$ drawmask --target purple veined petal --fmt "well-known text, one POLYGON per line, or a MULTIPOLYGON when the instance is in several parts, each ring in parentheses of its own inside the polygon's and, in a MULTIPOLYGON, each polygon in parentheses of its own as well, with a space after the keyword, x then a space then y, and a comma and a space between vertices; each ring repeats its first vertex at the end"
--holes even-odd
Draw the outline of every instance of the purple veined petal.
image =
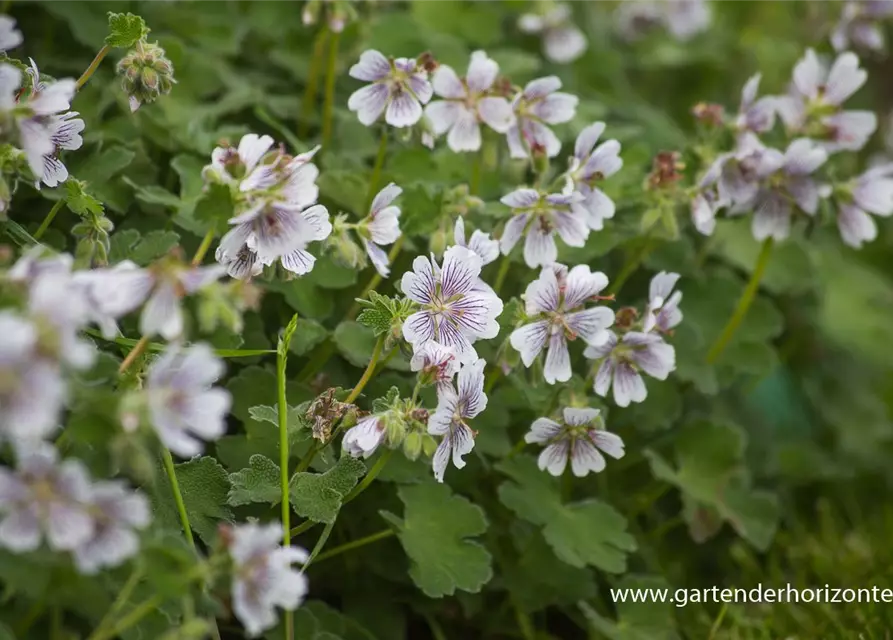
POLYGON ((17 509, 7 514, 0 524, 0 545, 17 553, 22 553, 36 550, 40 546, 41 538, 40 522, 34 513, 25 509, 17 509))
POLYGON ((267 135, 259 136, 256 134, 251 133, 243 136, 239 143, 237 151, 239 157, 245 167, 245 174, 251 173, 263 157, 274 143, 273 138, 267 135))
POLYGON ((638 403, 644 401, 647 395, 647 390, 643 381, 639 373, 628 363, 621 361, 616 364, 613 379, 613 394, 615 403, 620 407, 626 407, 632 402, 638 403))
POLYGON ((428 103, 433 96, 433 88, 431 83, 425 75, 417 73, 410 76, 408 81, 409 87, 414 94, 423 105, 428 103))
POLYGON ((474 152, 479 150, 481 145, 481 131, 475 113, 460 105, 455 122, 450 129, 447 139, 448 145, 453 152, 474 152))
POLYGON ((580 215, 585 218, 587 226, 594 231, 601 231, 604 227, 604 220, 613 218, 615 211, 615 204, 606 194, 596 187, 589 188, 581 184, 581 192, 585 199, 580 203, 572 204, 572 210, 576 215, 580 215))
POLYGON ((70 103, 77 89, 75 80, 67 78, 59 80, 50 84, 43 90, 29 98, 28 105, 33 112, 39 116, 45 116, 59 113, 70 109, 70 103))
POLYGON ((644 348, 633 351, 630 358, 640 369, 650 376, 660 380, 665 380, 675 368, 675 351, 672 346, 662 341, 649 345, 644 348))
POLYGON ((390 275, 389 260, 387 253, 374 243, 368 240, 364 242, 364 247, 371 263, 380 276, 386 278, 390 275))
POLYGON ((436 280, 434 272, 434 268, 430 260, 422 255, 414 259, 413 264, 413 271, 404 274, 401 281, 401 291, 411 300, 420 304, 428 304, 432 302, 436 287, 436 280))
POLYGON ((866 172, 858 179, 853 190, 853 198, 856 205, 868 212, 881 216, 888 216, 893 214, 893 180, 877 168, 866 172))
POLYGON ((507 222, 499 241, 500 251, 507 256, 522 237, 527 226, 531 214, 525 213, 513 217, 507 222))
POLYGON ((431 125, 434 135, 439 136, 451 129, 459 118, 460 112, 464 109, 460 103, 443 100, 429 103, 425 109, 425 114, 431 125))
POLYGON ((620 143, 616 140, 610 139, 600 144, 590 156, 583 167, 582 174, 582 178, 586 180, 596 176, 609 177, 621 169, 623 165, 623 161, 618 155, 621 149, 620 143))
POLYGON ((867 80, 867 72, 863 69, 859 69, 859 59, 853 52, 846 52, 839 55, 830 69, 824 89, 824 101, 833 105, 840 105, 856 92, 867 80))
POLYGON ((514 330, 510 336, 510 343, 513 348, 518 351, 525 366, 529 367, 542 351, 548 341, 550 324, 546 321, 538 321, 523 326, 514 330))
POLYGON ((44 162, 44 157, 53 153, 54 149, 51 132, 48 128, 33 119, 19 121, 20 141, 28 161, 29 167, 34 175, 39 178, 43 174, 44 162))
MULTIPOLYGON (((784 155, 783 162, 784 170, 790 175, 809 175, 827 161, 827 154, 824 149, 818 146, 809 138, 800 138, 792 141, 784 155)), ((765 174, 772 171, 760 169, 761 173, 765 174)))
POLYGON ((716 212, 714 208, 703 194, 698 194, 691 202, 691 214, 692 222, 696 230, 703 235, 710 236, 714 232, 716 224, 715 216, 716 212))
POLYGON ((547 472, 554 477, 559 477, 564 473, 569 455, 570 444, 567 439, 562 439, 546 446, 539 455, 537 461, 539 469, 547 472))
POLYGON ((434 476, 437 481, 442 483, 452 450, 449 431, 443 438, 438 446, 432 459, 432 465, 434 476))
POLYGON ((319 174, 319 170, 316 165, 308 162, 302 162, 295 158, 286 166, 287 178, 279 190, 279 201, 284 203, 288 208, 295 209, 307 207, 315 203, 318 198, 319 189, 315 182, 319 174))
POLYGON ((569 314, 565 316, 565 321, 568 327, 579 337, 588 343, 593 340, 602 341, 607 337, 603 333, 614 323, 615 318, 615 314, 613 310, 606 307, 594 307, 577 312, 569 314))
POLYGON ((556 211, 552 214, 555 225, 555 229, 566 245, 573 247, 583 247, 589 235, 589 229, 584 218, 571 212, 561 211, 556 211))
POLYGON ((649 289, 649 303, 656 308, 662 306, 674 289, 680 277, 680 274, 662 271, 651 278, 649 289))
POLYGON ((760 197, 752 219, 752 234, 756 240, 761 241, 771 237, 778 241, 786 239, 790 232, 790 220, 791 210, 790 205, 782 196, 773 193, 760 197))
POLYGON ((466 464, 462 457, 472 451, 474 447, 474 435, 470 429, 464 424, 460 423, 455 425, 453 432, 450 437, 452 452, 453 465, 458 469, 462 469, 466 464))
POLYGON ((402 332, 405 340, 416 348, 436 338, 434 317, 429 311, 420 311, 409 316, 403 323, 402 332))
POLYGON ((567 345, 567 341, 563 332, 557 331, 550 336, 544 368, 544 375, 545 381, 549 384, 553 384, 556 382, 565 382, 570 379, 572 372, 570 362, 570 357, 567 345))
POLYGON ((600 410, 592 408, 576 408, 568 407, 563 410, 564 421, 567 425, 574 426, 584 426, 593 423, 600 415, 600 410))
POLYGON ((523 90, 523 96, 526 100, 531 101, 545 97, 561 89, 562 83, 559 77, 554 75, 539 78, 531 81, 526 84, 523 90))
POLYGON ((330 235, 333 229, 328 211, 325 206, 317 204, 310 207, 304 210, 300 213, 303 240, 306 242, 324 240, 330 235))
POLYGON ((432 85, 435 94, 444 98, 453 99, 463 99, 466 95, 466 91, 465 87, 453 69, 446 65, 440 65, 434 73, 432 79, 432 85))
POLYGON ((491 88, 497 77, 499 70, 499 66, 494 60, 490 59, 484 51, 476 51, 472 53, 466 77, 466 82, 470 91, 481 93, 491 88))
POLYGON ((540 196, 538 190, 527 188, 520 188, 504 196, 500 200, 501 203, 512 208, 525 208, 534 206, 539 202, 540 196))
POLYGON ((375 452, 385 433, 379 416, 373 416, 363 418, 357 422, 356 426, 346 432, 342 441, 342 448, 350 455, 356 458, 360 457, 367 458, 375 452))
POLYGON ((53 188, 66 181, 69 176, 69 172, 63 163, 57 158, 53 156, 44 156, 43 170, 41 176, 41 181, 47 186, 53 188))
POLYGON ((793 73, 793 81, 797 91, 802 95, 811 99, 815 98, 818 94, 819 90, 825 79, 825 71, 820 62, 813 49, 809 48, 806 52, 803 58, 795 65, 793 73))
POLYGON ((69 112, 53 118, 51 125, 52 133, 51 139, 54 145, 57 149, 76 150, 82 146, 83 140, 81 133, 85 127, 85 121, 77 117, 79 112, 69 112))
POLYGON ((445 435, 449 434, 453 420, 459 406, 458 394, 446 394, 438 399, 438 405, 436 410, 429 416, 427 428, 427 432, 431 435, 445 435))
POLYGON ((539 122, 529 119, 524 119, 522 123, 522 133, 525 139, 527 148, 531 148, 535 145, 544 149, 547 156, 551 158, 557 156, 561 148, 561 142, 552 130, 547 126, 539 122))
POLYGON ((560 28, 547 30, 544 37, 544 54, 550 61, 561 64, 572 62, 580 57, 586 51, 588 44, 585 35, 577 28, 573 26, 565 26, 560 28))
POLYGON ((156 287, 143 308, 140 320, 140 331, 142 335, 147 336, 159 335, 169 341, 181 335, 183 328, 183 318, 175 283, 170 281, 161 281, 156 287))
POLYGON ((442 320, 436 328, 436 335, 435 340, 443 346, 454 349, 457 355, 457 359, 462 363, 474 362, 478 358, 477 353, 472 344, 472 341, 466 333, 450 321, 442 320))
POLYGON ((775 121, 775 116, 777 109, 777 98, 773 96, 765 96, 752 105, 741 117, 739 125, 753 132, 762 133, 769 131, 773 128, 775 121))
POLYGON ((594 429, 589 431, 589 435, 594 445, 603 452, 615 459, 620 459, 625 455, 624 444, 622 439, 617 435, 601 429, 594 429))
POLYGON ((573 440, 571 447, 570 455, 572 470, 573 474, 577 477, 584 477, 591 471, 597 473, 605 469, 606 463, 604 458, 589 439, 582 439, 578 438, 573 440))
POLYGON ((85 543, 93 535, 95 524, 93 519, 85 509, 78 505, 71 505, 58 502, 52 502, 49 507, 45 524, 48 544, 54 550, 66 551, 71 550, 85 543))
POLYGON ((583 129, 577 137, 575 144, 574 156, 578 159, 582 161, 586 160, 592 152, 598 140, 606 128, 605 122, 597 122, 583 129))
POLYGON ((488 401, 487 395, 483 392, 485 360, 479 359, 473 362, 463 365, 459 371, 457 378, 459 408, 463 418, 472 419, 486 409, 488 401))
POLYGON ((544 200, 549 204, 563 207, 578 203, 583 201, 585 197, 579 192, 571 190, 570 192, 553 193, 545 196, 544 200))
POLYGON ((442 298, 447 300, 455 296, 469 293, 473 288, 476 281, 480 274, 482 266, 481 258, 476 254, 463 246, 454 246, 447 249, 444 254, 440 277, 442 298))
POLYGON ((415 125, 421 118, 423 114, 423 109, 418 99, 410 93, 405 91, 401 91, 393 95, 387 107, 386 118, 387 123, 397 128, 403 128, 415 125))
POLYGON ((391 65, 387 58, 377 50, 366 50, 360 56, 359 61, 350 68, 349 73, 350 77, 367 82, 371 82, 383 79, 391 73, 391 65))
POLYGON ((606 358, 599 367, 594 380, 593 389, 596 394, 605 398, 610 388, 614 373, 615 363, 612 358, 606 358))
POLYGON ((454 229, 454 241, 457 246, 466 246, 466 242, 464 224, 464 220, 461 215, 457 217, 454 229))
POLYGON ((402 194, 403 189, 392 182, 379 191, 373 200, 370 209, 370 213, 375 216, 391 204, 396 198, 402 194))
POLYGON ((359 121, 366 126, 369 126, 378 120, 387 106, 390 95, 389 91, 386 85, 376 83, 362 88, 356 91, 349 97, 348 104, 348 109, 357 113, 359 121))
POLYGON ((559 310, 561 299, 561 290, 554 269, 544 268, 537 279, 531 282, 526 289, 524 296, 526 313, 531 316, 542 313, 555 312, 559 310))
POLYGON ((813 215, 817 212, 820 196, 820 188, 813 179, 806 177, 796 177, 790 179, 787 184, 787 190, 802 211, 809 215, 813 215))
POLYGON ((477 339, 490 339, 495 338, 499 331, 499 326, 495 318, 501 314, 503 309, 503 302, 497 297, 490 293, 478 292, 472 292, 453 302, 445 313, 443 318, 448 319, 441 326, 453 326, 467 336, 477 339))
POLYGON ((676 291, 671 295, 669 299, 655 316, 655 324, 663 331, 669 331, 680 323, 684 317, 678 306, 682 298, 682 291, 676 291))
POLYGON ((505 98, 497 97, 484 97, 478 103, 477 110, 477 114, 480 120, 499 133, 507 133, 515 122, 515 116, 511 106, 505 98))
POLYGON ((559 436, 563 430, 562 425, 551 419, 542 417, 536 419, 532 424, 530 430, 525 436, 525 442, 530 443, 545 443, 559 436))
MULTIPOLYGON (((297 249, 284 254, 280 258, 280 263, 286 270, 299 275, 304 275, 312 271, 315 264, 316 258, 305 250, 297 249)), ((260 272, 260 265, 257 265, 257 271, 260 272)))
POLYGON ((864 242, 870 242, 876 239, 878 232, 877 226, 873 218, 860 208, 851 204, 844 204, 839 207, 837 219, 838 228, 844 243, 859 250, 864 242))
POLYGON ((489 234, 476 229, 472 234, 466 247, 481 258, 482 265, 486 265, 491 263, 497 259, 499 255, 499 242, 490 238, 489 234))
POLYGON ((597 295, 608 286, 608 277, 602 272, 591 273, 587 265, 577 265, 568 272, 564 285, 564 309, 571 310, 583 304, 587 299, 597 295))
POLYGON ((551 124, 558 124, 567 122, 573 119, 576 113, 576 109, 579 102, 579 98, 571 94, 561 92, 557 92, 547 96, 542 100, 534 104, 531 108, 532 113, 546 123, 551 124))
POLYGON ((832 137, 832 144, 824 147, 830 152, 835 152, 840 150, 855 151, 861 150, 877 128, 877 116, 872 111, 847 111, 824 118, 823 123, 830 128, 832 137))
POLYGON ((540 221, 536 220, 531 226, 527 233, 524 249, 524 256, 525 262, 529 267, 534 268, 540 266, 545 266, 555 262, 557 258, 557 247, 554 240, 552 230, 545 231, 540 221))
POLYGON ((519 127, 516 123, 506 131, 506 139, 509 150, 510 157, 514 159, 524 159, 528 157, 529 153, 527 148, 521 138, 521 132, 519 127))

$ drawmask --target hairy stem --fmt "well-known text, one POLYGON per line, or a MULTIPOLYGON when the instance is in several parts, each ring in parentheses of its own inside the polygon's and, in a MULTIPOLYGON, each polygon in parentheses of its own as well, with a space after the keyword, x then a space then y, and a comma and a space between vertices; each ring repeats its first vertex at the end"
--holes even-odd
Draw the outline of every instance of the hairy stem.
POLYGON ((79 90, 88 82, 111 49, 108 45, 104 45, 98 52, 93 60, 77 81, 76 84, 76 89, 79 90))
POLYGON ((188 515, 175 471, 174 462, 170 452, 165 446, 162 451, 162 455, 166 473, 171 484, 172 493, 174 498, 181 523, 184 530, 185 536, 191 548, 195 551, 195 544, 190 524, 188 515))
POLYGON ((339 40, 340 33, 333 32, 330 36, 329 41, 329 54, 326 79, 324 107, 322 129, 322 145, 325 147, 331 141, 333 115, 337 60, 339 40))
POLYGON ((133 347, 119 366, 118 373, 122 374, 128 370, 139 356, 144 352, 149 344, 149 336, 143 336, 133 347))
POLYGON ((344 403, 349 404, 354 402, 371 378, 383 348, 384 340, 384 336, 381 336, 376 343, 369 363, 366 369, 357 384, 346 399, 344 403))
POLYGON ((341 554, 396 535, 394 529, 387 529, 346 543, 320 554, 316 557, 315 562, 317 563, 341 554))
POLYGON ((34 234, 34 239, 39 240, 46 231, 62 207, 65 203, 65 199, 59 199, 52 207, 49 211, 39 227, 34 234))
POLYGON ((370 180, 364 208, 364 213, 369 211, 372 203, 377 192, 378 186, 386 155, 388 143, 388 129, 386 126, 382 131, 377 153, 370 180))
MULTIPOLYGON (((286 394, 286 372, 288 345, 279 345, 277 352, 277 397, 280 461, 281 509, 281 516, 283 532, 283 546, 289 546, 291 538, 290 532, 289 473, 288 463, 289 459, 288 432, 288 410, 286 394)), ((292 611, 285 611, 285 640, 294 640, 294 617, 292 611)))
POLYGON ((315 105, 319 86, 319 80, 322 68, 329 34, 329 30, 325 27, 320 30, 314 41, 313 52, 303 99, 301 117, 298 128, 298 136, 303 138, 307 135, 309 128, 309 119, 315 105))
POLYGON ((774 240, 770 237, 764 241, 757 259, 757 263, 732 315, 719 336, 709 350, 707 356, 707 362, 712 364, 719 358, 745 317, 755 297, 769 260, 774 240))

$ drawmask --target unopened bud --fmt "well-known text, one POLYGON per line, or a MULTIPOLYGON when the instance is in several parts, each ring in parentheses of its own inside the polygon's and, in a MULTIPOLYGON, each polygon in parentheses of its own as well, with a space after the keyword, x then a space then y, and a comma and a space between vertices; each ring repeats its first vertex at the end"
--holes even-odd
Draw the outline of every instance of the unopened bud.
POLYGON ((428 457, 432 457, 437 449, 438 445, 437 441, 431 436, 425 433, 422 438, 422 447, 424 454, 428 457))
POLYGON ((631 327, 635 323, 639 316, 638 310, 632 307, 623 307, 616 312, 615 317, 615 324, 618 328, 627 329, 631 327))
POLYGON ((718 104, 701 102, 695 105, 692 109, 692 113, 696 119, 705 124, 711 126, 718 126, 722 125, 724 116, 724 110, 722 106, 718 104))
POLYGON ((439 64, 431 53, 426 51, 417 58, 417 66, 429 73, 433 73, 438 68, 439 64))
POLYGON ((407 434, 403 442, 403 450, 405 455, 408 459, 413 461, 417 459, 422 450, 423 442, 423 437, 421 433, 416 431, 407 434))
POLYGON ((173 85, 176 81, 173 77, 173 64, 166 58, 164 49, 155 44, 149 43, 141 40, 125 57, 120 60, 117 66, 117 71, 121 79, 122 88, 127 95, 132 111, 136 111, 142 104, 154 102, 158 96, 169 93, 173 85))
POLYGON ((442 255, 447 245, 447 236, 446 231, 442 228, 440 228, 431 235, 429 242, 429 251, 438 256, 442 255))

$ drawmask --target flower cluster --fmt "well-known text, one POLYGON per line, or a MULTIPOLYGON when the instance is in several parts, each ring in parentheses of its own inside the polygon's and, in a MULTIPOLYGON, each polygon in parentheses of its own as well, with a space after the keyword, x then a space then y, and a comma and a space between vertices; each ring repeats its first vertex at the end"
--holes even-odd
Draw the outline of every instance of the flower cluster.
POLYGON ((678 41, 686 41, 708 28, 711 18, 711 12, 706 0, 650 0, 634 1, 624 0, 616 11, 616 23, 618 31, 622 38, 629 41, 637 40, 656 28, 663 27, 678 41))
POLYGON ((855 48, 873 51, 883 51, 885 44, 885 40, 881 22, 886 18, 893 14, 893 4, 888 0, 846 0, 841 15, 831 34, 831 43, 836 51, 846 51, 852 44, 855 48))
POLYGON ((581 57, 588 47, 588 43, 583 32, 574 24, 571 7, 563 3, 557 3, 549 7, 544 13, 537 14, 533 13, 523 15, 519 18, 518 27, 522 32, 541 35, 543 42, 543 51, 547 59, 556 63, 570 63, 581 57))
POLYGON ((390 273, 388 254, 381 247, 392 244, 400 238, 399 220, 401 208, 393 204, 402 192, 402 188, 391 182, 377 194, 372 201, 368 214, 361 221, 354 223, 347 222, 347 214, 338 214, 334 221, 333 230, 326 243, 326 247, 332 247, 336 260, 352 268, 364 268, 368 260, 382 277, 387 277, 390 273), (350 238, 350 231, 356 232, 362 245, 362 249, 350 238))

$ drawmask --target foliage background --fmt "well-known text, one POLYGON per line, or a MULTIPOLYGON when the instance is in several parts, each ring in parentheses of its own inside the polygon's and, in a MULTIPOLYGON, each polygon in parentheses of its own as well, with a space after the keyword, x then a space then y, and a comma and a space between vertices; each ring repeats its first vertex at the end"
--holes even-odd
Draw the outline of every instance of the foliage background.
MULTIPOLYGON (((534 386, 519 372, 496 385, 467 469, 447 474, 451 490, 433 485, 429 466, 395 457, 374 485, 338 517, 330 546, 379 531, 397 518, 420 528, 409 543, 391 538, 310 569, 312 602, 296 614, 298 638, 552 638, 855 637, 883 637, 893 618, 885 605, 655 605, 612 605, 608 586, 785 586, 891 587, 890 439, 893 404, 893 226, 882 224, 880 238, 859 252, 843 247, 832 224, 793 236, 774 254, 759 297, 726 355, 716 367, 704 365, 704 353, 730 314, 759 250, 745 223, 723 221, 709 246, 692 232, 682 211, 680 236, 662 241, 624 287, 623 304, 643 301, 650 276, 662 268, 682 273, 684 323, 676 334, 678 369, 667 383, 650 382, 647 403, 608 412, 608 425, 626 439, 627 457, 564 490, 580 509, 562 507, 560 488, 523 456, 505 458, 535 418, 552 405, 551 393, 585 394, 581 377, 558 389, 534 386), (441 562, 446 576, 422 576, 410 563, 412 545, 428 568, 441 562), (548 544, 550 530, 587 559, 548 544)), ((379 131, 361 126, 346 108, 347 96, 360 85, 345 73, 367 47, 400 57, 431 51, 439 61, 464 70, 471 51, 484 47, 516 84, 554 72, 581 101, 575 121, 557 129, 565 143, 598 118, 623 145, 624 169, 606 185, 619 210, 612 225, 560 259, 615 275, 641 245, 642 185, 657 151, 690 151, 696 134, 690 108, 700 100, 735 106, 744 80, 761 70, 764 92, 781 92, 805 46, 828 49, 826 36, 841 7, 826 2, 718 2, 709 31, 682 45, 657 32, 635 46, 620 43, 613 32, 611 2, 574 3, 577 20, 590 39, 587 54, 571 66, 558 67, 543 60, 538 39, 519 34, 514 24, 528 2, 417 2, 364 4, 339 39, 333 140, 322 152, 321 200, 332 211, 362 211, 379 131)), ((302 104, 317 28, 302 26, 299 5, 287 2, 14 2, 10 10, 25 34, 29 52, 55 77, 79 76, 103 43, 109 10, 139 13, 174 64, 178 83, 171 94, 131 115, 107 60, 74 103, 87 125, 84 148, 68 156, 69 169, 102 201, 115 225, 111 262, 127 256, 144 265, 178 244, 193 252, 204 232, 200 170, 218 140, 259 131, 304 151, 318 140, 322 99, 307 113, 302 104)), ((258 313, 246 314, 244 332, 190 330, 220 348, 268 349, 293 312, 301 315, 289 365, 288 404, 298 405, 331 386, 352 387, 372 353, 373 335, 355 323, 341 322, 372 273, 355 273, 323 258, 311 274, 296 281, 269 281, 258 313)), ((277 507, 227 504, 233 478, 256 452, 277 460, 276 428, 252 416, 249 407, 275 404, 272 356, 230 360, 226 385, 235 396, 230 431, 204 458, 178 467, 196 533, 210 543, 217 523, 238 516, 275 517, 277 507)), ((383 177, 404 186, 402 225, 407 241, 392 273, 402 274, 438 230, 443 194, 452 185, 470 181, 471 162, 440 145, 435 152, 400 143, 391 146, 383 177)), ((6 589, 0 616, 14 628, 32 614, 30 637, 45 637, 51 621, 38 606, 50 590, 69 619, 101 617, 123 577, 113 572, 90 584, 48 563, 43 573, 3 552, 0 573, 6 589)), ((107 416, 73 414, 77 453, 108 473, 113 463, 94 449, 117 429, 107 416)), ((890 59, 879 56, 865 60, 870 80, 852 102, 878 112, 884 124, 890 108, 890 59)), ((33 232, 59 194, 47 189, 18 193, 13 217, 33 232)), ((504 165, 484 171, 479 195, 490 204, 524 180, 523 170, 504 165)), ((366 403, 395 385, 408 397, 413 387, 402 354, 368 385, 366 403)), ((43 239, 59 249, 70 248, 74 215, 64 210, 43 239)), ((520 294, 532 275, 519 261, 503 288, 504 297, 520 294)), ((162 611, 128 637, 157 637, 168 624, 162 611)), ((492 229, 506 209, 493 203, 473 222, 492 229)), ((158 497, 158 515, 177 527, 172 505, 158 497)), ((883 130, 862 155, 884 155, 883 130)), ((93 376, 113 375, 115 349, 93 376)), ((319 528, 297 538, 302 547, 313 548, 319 528)), ((178 544, 174 535, 155 544, 168 551, 178 544)), ((294 444, 295 459, 307 448, 307 440, 294 444)), ((698 163, 686 152, 692 177, 698 163)), ((136 337, 135 322, 123 332, 136 337)))

